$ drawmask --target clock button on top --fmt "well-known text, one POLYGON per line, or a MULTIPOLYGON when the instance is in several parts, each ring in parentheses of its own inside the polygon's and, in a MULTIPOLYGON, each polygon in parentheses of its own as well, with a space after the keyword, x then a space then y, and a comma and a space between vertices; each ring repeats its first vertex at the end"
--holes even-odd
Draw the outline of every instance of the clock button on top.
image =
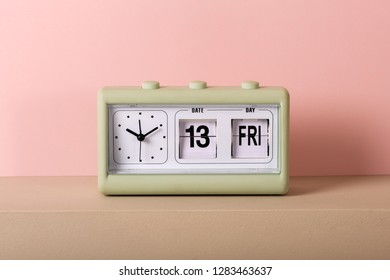
POLYGON ((244 89, 258 89, 259 87, 259 83, 255 81, 244 81, 243 83, 242 81, 241 88, 244 89))
POLYGON ((160 86, 159 82, 155 81, 144 81, 142 84, 142 89, 149 89, 147 90, 154 89, 159 89, 160 87, 160 86))
POLYGON ((189 88, 192 89, 203 89, 207 88, 207 83, 204 81, 190 81, 189 84, 189 88))

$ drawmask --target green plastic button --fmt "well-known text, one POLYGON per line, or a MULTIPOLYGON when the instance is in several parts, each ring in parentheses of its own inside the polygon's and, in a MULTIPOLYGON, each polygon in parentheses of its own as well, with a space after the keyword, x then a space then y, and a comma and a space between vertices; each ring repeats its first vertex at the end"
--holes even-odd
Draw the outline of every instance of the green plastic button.
POLYGON ((255 81, 244 81, 243 83, 242 81, 241 88, 244 89, 258 89, 259 87, 259 83, 255 81))
POLYGON ((189 84, 189 88, 192 89, 203 89, 207 88, 207 83, 204 81, 190 81, 189 84))
POLYGON ((142 89, 159 89, 160 87, 160 86, 159 82, 155 81, 144 81, 142 84, 142 89))

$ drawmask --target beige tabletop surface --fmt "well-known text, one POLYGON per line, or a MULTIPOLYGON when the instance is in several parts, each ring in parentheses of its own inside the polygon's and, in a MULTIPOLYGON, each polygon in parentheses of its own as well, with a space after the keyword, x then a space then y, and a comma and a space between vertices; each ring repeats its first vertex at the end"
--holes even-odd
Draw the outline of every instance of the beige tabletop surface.
POLYGON ((289 194, 282 196, 105 196, 98 192, 96 177, 0 177, 0 259, 390 259, 390 176, 291 177, 289 194))

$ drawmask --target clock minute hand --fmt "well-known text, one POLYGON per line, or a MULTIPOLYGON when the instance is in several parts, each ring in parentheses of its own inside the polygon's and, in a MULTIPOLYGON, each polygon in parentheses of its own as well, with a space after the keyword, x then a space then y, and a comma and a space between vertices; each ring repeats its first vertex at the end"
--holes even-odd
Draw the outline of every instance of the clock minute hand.
POLYGON ((154 128, 145 134, 144 133, 144 137, 145 137, 152 133, 158 129, 158 127, 156 127, 154 128))
POLYGON ((132 134, 138 138, 139 136, 140 135, 131 130, 127 128, 126 131, 132 134))

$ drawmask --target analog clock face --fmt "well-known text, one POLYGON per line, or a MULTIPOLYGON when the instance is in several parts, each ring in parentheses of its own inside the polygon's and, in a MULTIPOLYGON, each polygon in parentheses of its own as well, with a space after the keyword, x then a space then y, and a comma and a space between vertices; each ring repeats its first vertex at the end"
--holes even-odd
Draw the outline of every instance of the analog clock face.
POLYGON ((109 141, 109 173, 118 174, 159 174, 163 173, 174 174, 193 173, 197 174, 210 173, 279 173, 278 140, 278 117, 279 105, 268 105, 161 105, 109 105, 108 131, 109 141))
POLYGON ((113 160, 119 164, 159 164, 164 163, 167 159, 167 116, 164 111, 156 110, 117 110, 113 116, 112 125, 112 148, 113 160))

